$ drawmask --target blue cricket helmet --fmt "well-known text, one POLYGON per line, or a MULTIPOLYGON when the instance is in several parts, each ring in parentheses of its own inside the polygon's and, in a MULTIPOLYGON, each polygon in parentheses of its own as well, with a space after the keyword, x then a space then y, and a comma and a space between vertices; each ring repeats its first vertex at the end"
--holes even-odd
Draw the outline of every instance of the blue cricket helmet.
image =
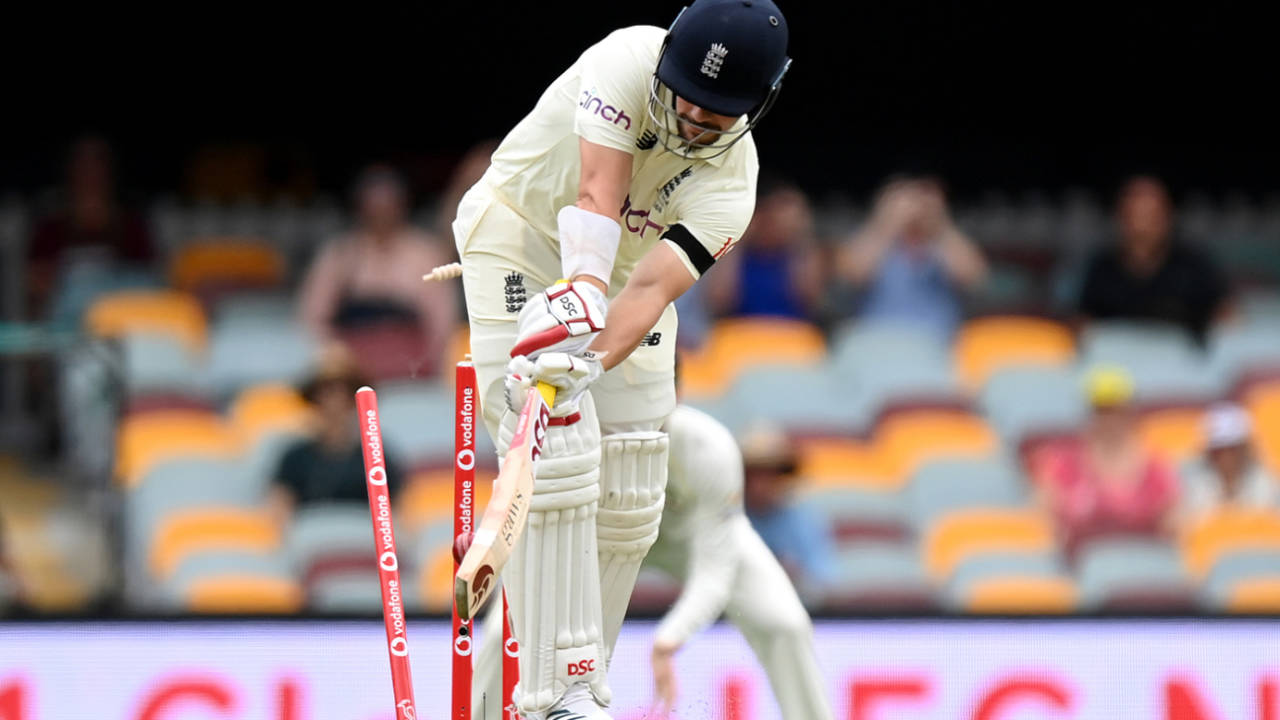
POLYGON ((714 149, 723 152, 753 127, 772 105, 791 62, 787 56, 788 28, 784 17, 772 0, 698 0, 681 11, 666 34, 654 76, 649 113, 660 131, 665 131, 664 144, 668 149, 692 156, 708 157, 703 151, 714 149), (679 119, 674 106, 676 96, 716 114, 734 117, 745 115, 754 109, 755 113, 728 132, 718 133, 718 142, 698 146, 681 141, 677 130, 679 119))

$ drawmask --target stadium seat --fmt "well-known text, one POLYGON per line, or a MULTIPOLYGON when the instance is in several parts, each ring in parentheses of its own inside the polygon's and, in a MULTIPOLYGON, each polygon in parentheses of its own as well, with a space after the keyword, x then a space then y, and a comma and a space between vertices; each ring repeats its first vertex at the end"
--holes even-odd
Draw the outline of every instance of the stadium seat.
POLYGON ((970 587, 966 596, 961 599, 961 609, 971 613, 994 614, 1065 614, 1076 610, 1077 594, 1075 587, 1069 577, 1014 576, 1010 577, 998 577, 976 582, 970 587))
POLYGON ((419 577, 419 591, 423 608, 431 612, 444 612, 450 608, 453 600, 453 586, 454 576, 453 569, 452 546, 451 544, 435 549, 421 559, 421 569, 419 577))
POLYGON ((159 519, 150 548, 149 565, 154 577, 163 579, 171 575, 185 557, 194 553, 212 550, 237 550, 265 554, 276 551, 280 545, 280 529, 265 512, 235 507, 202 507, 172 512, 159 519))
POLYGON ((1280 512, 1231 508, 1225 508, 1199 520, 1184 532, 1182 539, 1182 550, 1183 560, 1190 573, 1196 578, 1202 580, 1206 579, 1214 565, 1227 554, 1243 551, 1280 551, 1280 512))
POLYGON ((281 324, 297 322, 297 300, 288 293, 254 291, 236 293, 220 300, 214 312, 213 324, 225 326, 240 326, 262 324, 281 324))
POLYGON ((193 352, 188 344, 175 335, 164 333, 143 332, 126 334, 120 339, 123 356, 123 372, 127 392, 131 398, 149 395, 153 396, 165 394, 184 395, 199 397, 205 395, 203 357, 193 352))
POLYGON ((906 477, 897 468, 885 460, 885 454, 875 445, 848 438, 801 438, 798 443, 798 474, 808 488, 818 489, 845 487, 882 491, 894 491, 906 486, 906 477))
POLYGON ((943 586, 943 596, 948 607, 963 608, 974 587, 1000 578, 1055 578, 1065 575, 1066 571, 1058 554, 1052 550, 1045 552, 1003 550, 972 555, 960 561, 947 578, 943 586))
POLYGON ((824 519, 839 545, 868 539, 901 540, 909 536, 909 526, 903 494, 898 492, 849 487, 831 487, 821 489, 807 490, 797 496, 796 502, 803 504, 815 515, 824 519))
POLYGON ((144 602, 146 606, 173 611, 181 609, 188 589, 194 584, 204 580, 228 576, 242 576, 290 578, 289 566, 281 552, 267 553, 234 549, 211 549, 189 553, 181 560, 160 588, 159 595, 144 602))
POLYGON ((1234 588, 1243 581, 1268 578, 1280 578, 1280 549, 1249 550, 1226 553, 1214 563, 1204 584, 1204 594, 1211 607, 1220 609, 1225 607, 1234 588))
POLYGON ((821 332, 809 323, 785 318, 751 317, 723 320, 715 324, 703 349, 682 358, 681 383, 683 392, 691 397, 713 396, 723 394, 744 370, 761 366, 782 366, 816 367, 824 359, 826 348, 821 332))
POLYGON ((983 419, 967 412, 922 409, 894 412, 880 422, 875 431, 875 442, 887 465, 904 481, 923 465, 934 460, 953 458, 984 458, 993 455, 999 448, 999 438, 983 419))
POLYGON ((1091 610, 1189 610, 1194 603, 1194 593, 1176 549, 1169 544, 1150 539, 1136 538, 1108 538, 1095 540, 1084 545, 1077 554, 1077 576, 1080 587, 1082 607, 1091 610))
POLYGON ((295 574, 308 586, 320 577, 332 573, 340 574, 373 567, 376 557, 374 536, 368 507, 361 503, 323 503, 303 506, 296 512, 285 541, 286 551, 295 574))
POLYGON ((180 341, 193 353, 203 352, 206 342, 206 324, 204 314, 197 300, 189 294, 166 290, 131 290, 112 293, 99 297, 89 308, 85 317, 85 326, 90 333, 98 337, 115 338, 134 333, 149 333, 170 335, 180 341))
POLYGON ((62 270, 57 277, 45 318, 56 327, 77 328, 82 326, 88 309, 100 298, 109 294, 125 291, 156 290, 163 288, 163 282, 156 274, 148 269, 135 269, 92 263, 76 263, 62 270))
POLYGON ((976 508, 954 511, 941 517, 924 532, 922 549, 925 569, 934 582, 944 582, 966 560, 983 554, 1000 553, 1044 556, 1052 553, 1056 547, 1053 529, 1048 519, 1037 511, 1008 508, 976 508))
POLYGON ((312 427, 313 412, 296 390, 289 386, 278 384, 264 384, 246 388, 235 397, 228 411, 229 421, 249 454, 248 459, 260 474, 269 475, 274 473, 283 454, 290 444, 307 435, 312 427))
POLYGON ((1247 396, 1246 403, 1254 421, 1254 436, 1260 458, 1275 476, 1280 476, 1280 382, 1272 382, 1251 389, 1247 396))
POLYGON ((879 541, 862 541, 838 550, 836 580, 828 590, 824 603, 826 609, 844 611, 917 611, 934 607, 933 592, 920 564, 917 550, 908 543, 879 541))
POLYGON ((210 339, 209 366, 210 384, 221 397, 230 397, 243 388, 257 384, 274 382, 295 384, 301 381, 310 369, 317 350, 316 342, 296 321, 263 318, 255 321, 244 320, 236 322, 221 321, 214 326, 210 339))
POLYGON ((1200 452, 1203 446, 1203 409, 1198 407, 1181 407, 1156 410, 1144 413, 1139 421, 1138 430, 1144 444, 1152 451, 1176 463, 1189 459, 1200 452))
MULTIPOLYGON (((454 486, 452 469, 433 472, 417 472, 410 481, 396 510, 403 515, 406 531, 411 532, 441 520, 451 520, 453 515, 454 486)), ((493 477, 478 477, 474 485, 473 516, 477 523, 491 496, 493 477)))
MULTIPOLYGON (((454 388, 444 384, 418 382, 389 383, 377 388, 380 416, 384 440, 393 457, 414 466, 434 462, 438 464, 452 463, 455 427, 454 422, 454 388)), ((477 426, 477 442, 480 435, 488 435, 477 426)), ((477 447, 477 457, 482 455, 477 447)))
POLYGON ((912 476, 906 491, 911 520, 917 528, 925 528, 943 515, 952 511, 975 507, 1004 508, 1016 507, 1022 505, 1026 493, 1020 473, 1014 464, 1002 456, 998 455, 989 458, 936 460, 922 465, 912 476))
POLYGON ((1233 587, 1226 601, 1225 610, 1232 613, 1273 615, 1280 614, 1280 576, 1242 580, 1233 587))
POLYGON ((204 411, 170 410, 137 414, 126 417, 120 424, 117 433, 116 476, 126 488, 135 486, 144 475, 161 462, 182 458, 228 459, 238 455, 242 447, 239 436, 220 416, 204 411))
POLYGON ((202 614, 292 614, 301 610, 303 603, 303 592, 301 586, 292 579, 269 575, 228 575, 208 578, 192 582, 185 592, 186 608, 192 612, 202 614))
POLYGON ((980 403, 985 415, 1006 442, 1015 445, 1032 434, 1071 429, 1083 422, 1087 412, 1083 391, 1073 371, 1062 368, 1038 367, 1020 367, 996 371, 980 393, 980 403))
POLYGON ((858 323, 838 329, 831 361, 832 373, 839 382, 850 386, 854 412, 861 418, 874 418, 887 406, 897 402, 947 400, 958 399, 958 391, 950 361, 950 353, 941 341, 926 331, 896 324, 872 323, 858 323))
POLYGON ((977 393, 994 372, 1008 368, 1031 365, 1036 366, 1066 367, 1073 361, 1075 351, 1074 341, 1069 330, 1059 323, 1039 318, 1023 316, 995 316, 971 320, 960 329, 954 343, 954 360, 960 382, 965 389, 977 393))
POLYGON ((1209 343, 1209 361, 1211 370, 1224 387, 1229 387, 1244 374, 1251 371, 1280 369, 1280 312, 1268 325, 1259 320, 1252 323, 1244 322, 1220 325, 1213 330, 1209 343))
POLYGON ((285 274, 285 259, 278 251, 258 239, 234 238, 207 238, 193 241, 180 249, 172 259, 169 270, 170 283, 176 288, 209 300, 232 291, 275 287, 283 282, 285 274))
POLYGON ((1214 376, 1206 359, 1187 333, 1180 328, 1154 323, 1138 323, 1110 321, 1090 324, 1081 335, 1081 367, 1085 369, 1102 365, 1114 365, 1126 368, 1133 377, 1137 398, 1147 401, 1178 400, 1208 400, 1217 397, 1226 388, 1219 378, 1214 376))
MULTIPOLYGON (((378 612, 382 604, 380 579, 376 569, 371 566, 363 572, 332 573, 316 578, 306 586, 307 606, 310 611, 325 613, 357 613, 370 614, 378 612)), ((408 607, 407 599, 402 596, 401 603, 408 607)))
POLYGON ((872 416, 856 403, 854 389, 821 369, 803 368, 758 367, 743 372, 733 384, 722 406, 733 414, 711 413, 731 430, 738 433, 755 422, 764 421, 781 425, 784 429, 797 434, 813 431, 823 435, 850 434, 869 425, 872 416))

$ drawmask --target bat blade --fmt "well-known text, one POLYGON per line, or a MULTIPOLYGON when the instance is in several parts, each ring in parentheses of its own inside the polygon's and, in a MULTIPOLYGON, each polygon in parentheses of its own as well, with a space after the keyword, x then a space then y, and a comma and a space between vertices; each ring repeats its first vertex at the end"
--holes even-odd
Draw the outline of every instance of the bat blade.
POLYGON ((550 415, 550 406, 554 401, 554 389, 541 383, 537 392, 530 392, 517 422, 513 438, 496 481, 491 499, 484 511, 471 544, 463 558, 455 578, 455 601, 459 617, 470 620, 496 587, 497 578, 524 529, 533 492, 535 462, 540 453, 550 415))

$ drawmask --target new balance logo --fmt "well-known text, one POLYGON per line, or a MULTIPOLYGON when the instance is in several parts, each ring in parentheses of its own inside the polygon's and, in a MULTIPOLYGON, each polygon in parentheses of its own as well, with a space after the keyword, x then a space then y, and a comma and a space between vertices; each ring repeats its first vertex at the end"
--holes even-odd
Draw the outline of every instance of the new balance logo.
POLYGON ((661 332, 650 332, 644 336, 640 344, 641 346, 654 347, 659 346, 661 339, 661 332))
POLYGON ((507 313, 515 314, 521 311, 527 300, 527 292, 524 286, 524 276, 520 273, 514 272, 504 277, 504 293, 507 313))
POLYGON ((645 130, 637 140, 636 143, 637 148, 641 150, 650 150, 656 145, 658 138, 656 134, 651 130, 645 130))
POLYGON ((718 73, 722 68, 725 57, 728 51, 724 45, 719 43, 713 43, 708 51, 701 67, 701 72, 705 75, 712 78, 718 78, 718 73))

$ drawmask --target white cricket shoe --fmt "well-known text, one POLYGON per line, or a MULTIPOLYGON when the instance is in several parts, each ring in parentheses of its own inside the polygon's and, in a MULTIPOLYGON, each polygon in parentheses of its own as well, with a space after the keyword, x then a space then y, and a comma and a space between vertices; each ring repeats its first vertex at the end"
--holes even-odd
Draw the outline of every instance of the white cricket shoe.
POLYGON ((610 716, 599 706, 585 683, 574 683, 545 715, 545 720, 613 720, 610 716))

